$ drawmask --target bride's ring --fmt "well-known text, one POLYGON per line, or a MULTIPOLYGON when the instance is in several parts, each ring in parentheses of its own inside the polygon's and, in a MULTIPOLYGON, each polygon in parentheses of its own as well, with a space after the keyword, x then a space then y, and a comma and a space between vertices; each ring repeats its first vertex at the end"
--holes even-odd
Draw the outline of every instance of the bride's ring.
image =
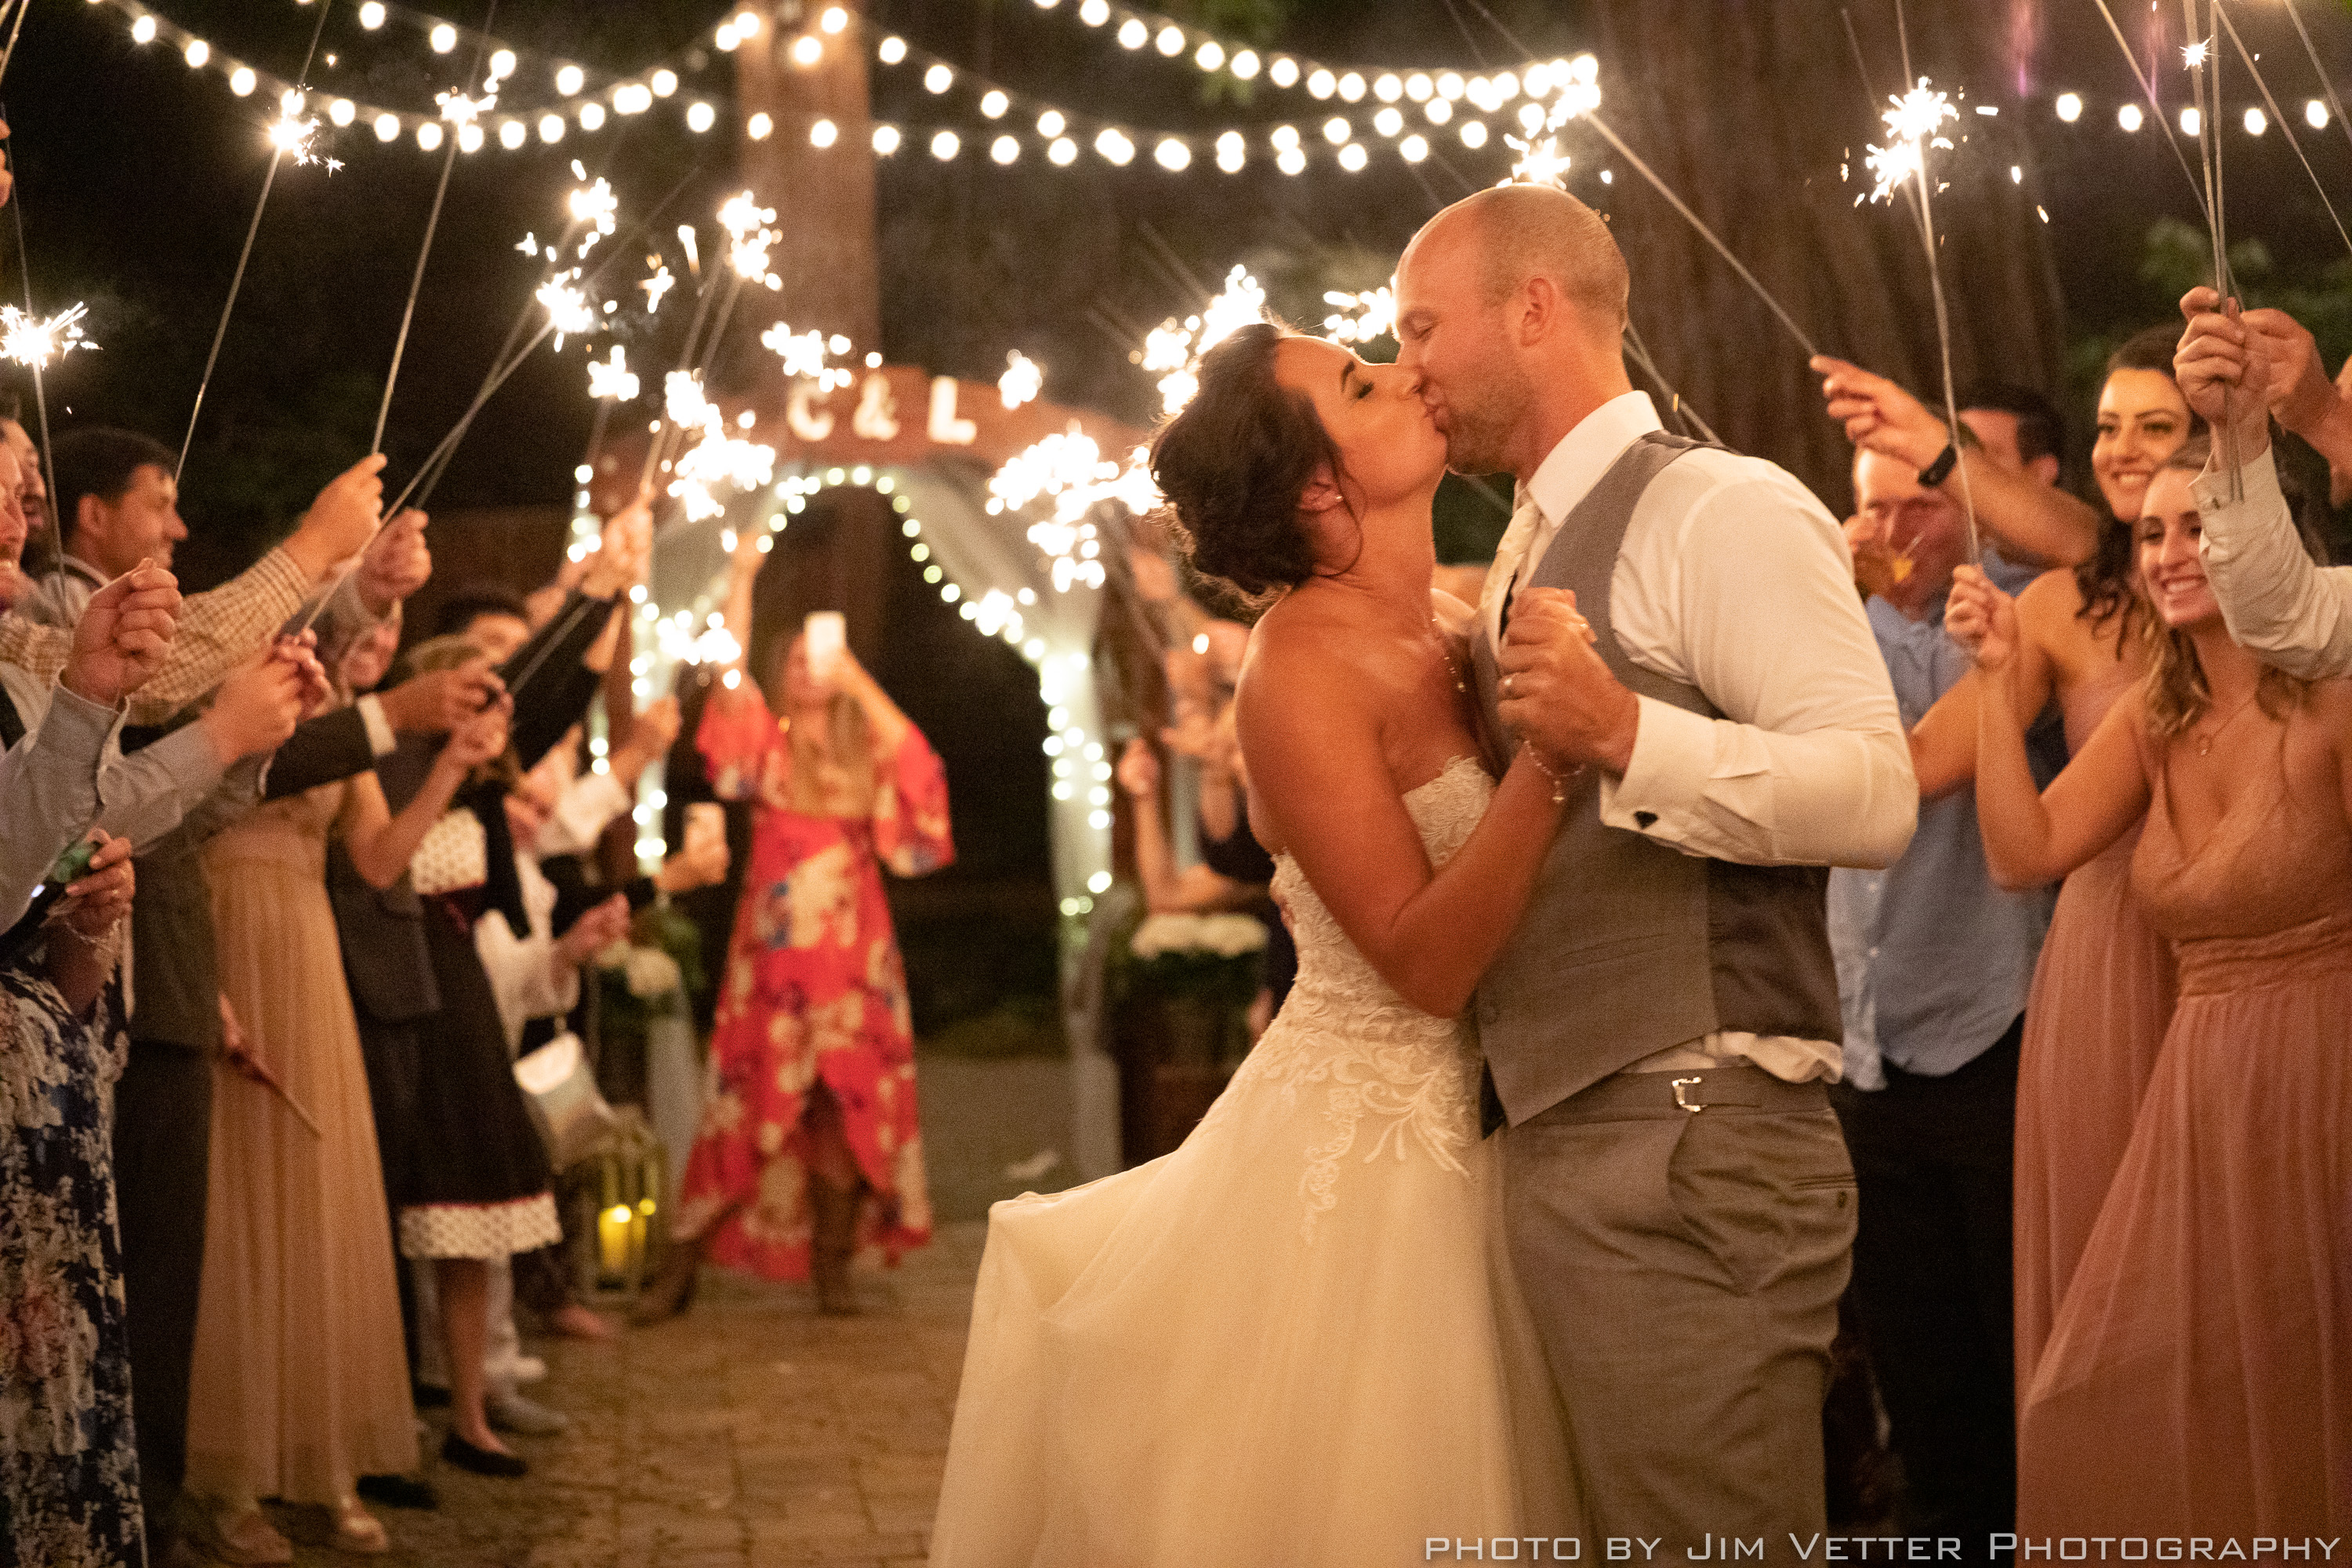
POLYGON ((1507 673, 1504 677, 1501 685, 1502 693, 1507 698, 1515 698, 1515 674, 1507 673))

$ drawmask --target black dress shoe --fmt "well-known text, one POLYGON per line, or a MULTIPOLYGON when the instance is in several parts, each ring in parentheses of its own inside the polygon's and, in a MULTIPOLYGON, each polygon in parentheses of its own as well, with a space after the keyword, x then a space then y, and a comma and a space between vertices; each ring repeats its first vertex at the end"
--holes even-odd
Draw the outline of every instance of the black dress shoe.
POLYGON ((473 1473, 501 1479, 519 1479, 528 1474, 529 1465, 520 1457, 477 1447, 452 1431, 446 1436, 441 1452, 444 1460, 473 1473))
POLYGON ((361 1499, 387 1507, 425 1510, 436 1510, 438 1506, 438 1495, 429 1483, 420 1479, 398 1474, 361 1476, 355 1488, 361 1499))

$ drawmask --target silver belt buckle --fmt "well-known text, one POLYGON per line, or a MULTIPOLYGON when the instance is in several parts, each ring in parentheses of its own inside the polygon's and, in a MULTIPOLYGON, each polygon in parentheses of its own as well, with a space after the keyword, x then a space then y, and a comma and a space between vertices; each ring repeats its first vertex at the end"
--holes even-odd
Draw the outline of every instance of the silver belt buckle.
POLYGON ((1707 1108, 1705 1103, 1693 1103, 1685 1098, 1685 1088, 1703 1085, 1704 1079, 1696 1076, 1674 1079, 1670 1084, 1676 1106, 1692 1114, 1698 1114, 1707 1108))

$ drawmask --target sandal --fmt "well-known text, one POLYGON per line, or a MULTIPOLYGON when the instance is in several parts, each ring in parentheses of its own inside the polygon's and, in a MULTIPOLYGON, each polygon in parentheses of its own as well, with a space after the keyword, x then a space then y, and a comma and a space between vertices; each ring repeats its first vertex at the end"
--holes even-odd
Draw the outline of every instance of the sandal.
POLYGON ((257 1507, 249 1507, 237 1513, 206 1511, 201 1516, 205 1526, 205 1548, 222 1562, 246 1568, 249 1565, 290 1565, 294 1556, 291 1542, 277 1530, 257 1507))
POLYGON ((356 1554, 375 1555, 388 1552, 390 1546, 388 1532, 383 1523, 369 1512, 354 1499, 346 1499, 335 1509, 332 1544, 337 1550, 356 1554))

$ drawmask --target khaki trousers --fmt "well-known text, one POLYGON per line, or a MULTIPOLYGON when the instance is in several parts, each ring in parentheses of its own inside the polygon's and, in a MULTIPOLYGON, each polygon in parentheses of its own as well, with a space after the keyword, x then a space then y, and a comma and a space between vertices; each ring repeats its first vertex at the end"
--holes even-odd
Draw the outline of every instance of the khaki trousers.
POLYGON ((1847 1281, 1857 1210, 1854 1178, 1840 1128, 1820 1084, 1787 1085, 1751 1067, 1612 1077, 1502 1133, 1506 1238, 1570 1426, 1570 1446, 1593 1536, 1587 1560, 1608 1561, 1607 1540, 1631 1539, 1630 1562, 1797 1562, 1825 1528, 1822 1415, 1840 1297, 1847 1281))

